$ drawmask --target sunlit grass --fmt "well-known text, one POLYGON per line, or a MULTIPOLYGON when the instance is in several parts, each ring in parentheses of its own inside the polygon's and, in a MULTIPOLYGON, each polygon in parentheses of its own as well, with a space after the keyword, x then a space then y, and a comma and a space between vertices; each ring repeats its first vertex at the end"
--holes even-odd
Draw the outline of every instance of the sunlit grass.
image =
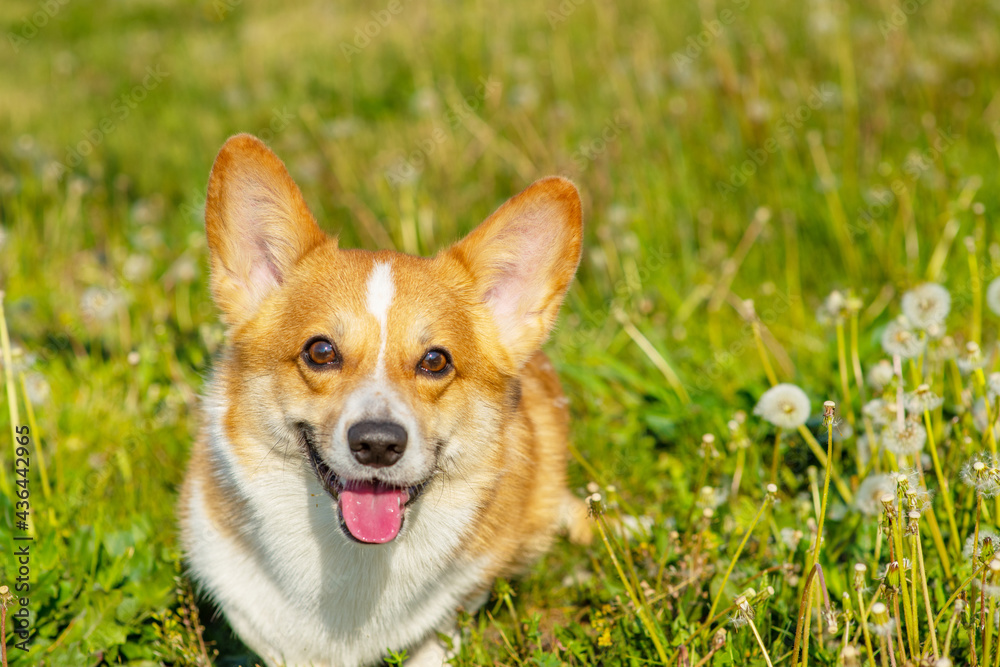
MULTIPOLYGON (((179 7, 151 1, 94 8, 69 1, 18 42, 45 3, 5 2, 0 9, 0 269, 10 349, 17 422, 33 421, 33 650, 9 654, 15 665, 72 665, 139 661, 236 664, 253 659, 208 606, 198 609, 178 567, 174 511, 176 491, 198 419, 197 396, 222 338, 208 291, 201 210, 210 162, 228 134, 246 130, 264 136, 288 165, 321 223, 347 246, 430 253, 457 238, 534 178, 560 172, 575 179, 585 199, 586 243, 583 263, 549 348, 571 399, 575 451, 570 477, 581 497, 590 495, 602 536, 587 550, 562 543, 522 580, 498 583, 486 608, 460 620, 465 638, 457 664, 761 664, 888 664, 949 655, 954 664, 996 664, 999 655, 992 537, 1000 512, 994 490, 997 347, 1000 250, 996 218, 1000 17, 990 4, 707 3, 700 5, 590 2, 453 4, 409 2, 361 48, 355 40, 379 8, 206 0, 179 7), (947 320, 911 331, 920 353, 894 363, 882 340, 904 308, 903 293, 930 280, 951 293, 947 320), (753 411, 764 391, 782 382, 799 385, 811 403, 804 426, 778 429, 753 411), (916 424, 927 436, 919 453, 906 449, 916 424), (922 392, 941 402, 909 405, 922 392)), ((11 545, 13 495, 3 493, 0 540, 11 545)), ((14 481, 13 446, 3 445, 1 483, 14 481)), ((0 433, 10 433, 12 408, 0 410, 0 433)), ((0 584, 11 582, 11 563, 4 558, 0 584)))

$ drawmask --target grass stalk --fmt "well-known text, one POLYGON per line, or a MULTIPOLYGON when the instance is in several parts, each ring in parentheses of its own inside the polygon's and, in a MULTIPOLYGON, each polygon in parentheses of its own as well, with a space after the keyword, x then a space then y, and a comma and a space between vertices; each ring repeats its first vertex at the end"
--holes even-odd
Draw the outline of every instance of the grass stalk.
POLYGON ((634 606, 641 622, 654 645, 657 654, 663 664, 667 664, 667 655, 660 637, 660 630, 650 614, 646 605, 639 600, 622 568, 620 563, 609 541, 603 517, 598 515, 597 526, 603 542, 615 568, 619 578, 630 600, 634 606))
MULTIPOLYGON (((10 422, 12 455, 17 448, 17 436, 16 429, 20 423, 16 387, 14 381, 12 353, 8 329, 7 327, 4 306, 4 291, 0 289, 0 345, 2 349, 6 392, 10 422)), ((0 465, 0 485, 4 494, 9 496, 12 490, 5 465, 0 465)))
POLYGON ((767 487, 766 493, 763 501, 758 511, 744 535, 728 566, 718 591, 713 601, 702 629, 706 628, 706 624, 711 622, 713 615, 718 604, 724 594, 724 589, 743 549, 751 536, 754 529, 777 492, 777 488, 772 484, 767 487))

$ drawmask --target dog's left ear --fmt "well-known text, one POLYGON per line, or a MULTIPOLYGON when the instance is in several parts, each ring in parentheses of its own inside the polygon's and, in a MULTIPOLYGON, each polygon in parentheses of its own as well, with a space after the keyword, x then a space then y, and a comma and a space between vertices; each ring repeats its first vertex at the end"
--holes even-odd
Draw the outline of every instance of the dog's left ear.
POLYGON ((501 340, 518 368, 541 346, 549 332, 580 260, 582 241, 581 201, 576 187, 566 178, 550 177, 536 182, 504 204, 465 238, 447 252, 471 271, 479 297, 488 306, 501 340))

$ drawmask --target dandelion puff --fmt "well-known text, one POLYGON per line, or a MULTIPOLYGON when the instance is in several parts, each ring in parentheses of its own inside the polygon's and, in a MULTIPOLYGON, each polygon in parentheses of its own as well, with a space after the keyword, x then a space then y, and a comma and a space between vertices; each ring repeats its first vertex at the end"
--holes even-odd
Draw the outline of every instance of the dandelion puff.
POLYGON ((105 322, 111 319, 116 314, 121 303, 121 299, 115 292, 98 287, 90 287, 82 294, 80 305, 82 313, 86 319, 97 322, 105 322))
MULTIPOLYGON (((986 402, 982 397, 974 402, 971 409, 974 427, 981 433, 986 433, 988 425, 988 411, 986 402)), ((994 435, 997 435, 996 430, 1000 422, 1000 416, 993 414, 994 424, 994 435)), ((993 412, 995 408, 993 405, 989 405, 989 412, 993 412)))
MULTIPOLYGON (((980 528, 978 534, 978 548, 975 549, 976 558, 980 561, 984 559, 984 554, 988 554, 992 560, 992 554, 997 551, 997 547, 1000 546, 1000 536, 994 531, 988 528, 980 528)), ((963 557, 967 559, 972 559, 974 549, 976 536, 974 532, 967 539, 963 548, 963 557)))
POLYGON ((920 384, 915 391, 907 393, 905 399, 906 405, 906 409, 913 413, 921 414, 926 411, 932 411, 943 405, 943 398, 935 394, 927 384, 920 384))
POLYGON ((960 478, 967 485, 976 489, 977 493, 986 498, 995 496, 1000 490, 1000 463, 993 455, 984 453, 974 457, 963 465, 960 471, 960 478))
POLYGON ((784 383, 775 386, 765 392, 760 398, 754 409, 754 413, 774 425, 786 429, 795 429, 805 424, 810 414, 810 402, 804 391, 796 385, 784 383))
POLYGON ((987 379, 986 390, 988 399, 991 403, 995 402, 1000 395, 1000 372, 994 372, 989 375, 987 379))
POLYGON ((882 427, 896 420, 897 405, 879 398, 871 400, 862 407, 862 413, 870 419, 875 426, 882 427))
POLYGON ((29 401, 34 405, 41 405, 46 403, 51 393, 50 385, 42 374, 37 372, 30 372, 24 376, 25 393, 29 401))
POLYGON ((895 499, 897 483, 895 474, 871 474, 861 483, 855 497, 855 505, 858 511, 865 515, 874 516, 880 515, 882 511, 882 497, 889 494, 895 499))
POLYGON ((887 638, 892 638, 895 628, 895 619, 888 616, 888 609, 884 603, 877 602, 871 606, 871 617, 874 622, 870 624, 870 631, 880 637, 887 638))
POLYGON ((827 297, 817 311, 816 316, 819 323, 825 325, 833 324, 844 319, 848 301, 840 291, 834 290, 827 297))
POLYGON ((883 348, 887 354, 904 358, 915 358, 923 352, 926 342, 913 328, 906 316, 900 316, 889 323, 883 332, 881 343, 883 348))
POLYGON ((979 345, 974 342, 970 341, 966 344, 965 351, 956 358, 956 363, 962 375, 967 375, 978 369, 985 367, 987 361, 983 354, 979 345))
POLYGON ((994 599, 1000 597, 1000 586, 995 583, 997 574, 1000 573, 1000 560, 993 558, 988 564, 990 580, 986 581, 984 576, 984 579, 977 578, 972 581, 974 586, 982 590, 984 595, 994 599))
POLYGON ((936 283, 928 282, 904 293, 901 303, 902 312, 914 327, 926 330, 932 327, 942 327, 950 311, 951 299, 949 292, 942 286, 936 283))
POLYGON ((882 431, 882 443, 885 448, 897 456, 909 456, 919 453, 923 448, 927 439, 926 429, 917 422, 907 420, 900 429, 898 422, 889 425, 882 431))
POLYGON ((868 378, 868 384, 877 392, 881 392, 892 380, 894 376, 893 368, 890 361, 883 359, 869 369, 868 378))
POLYGON ((986 301, 988 306, 993 313, 1000 316, 1000 278, 995 278, 988 286, 986 294, 986 301))

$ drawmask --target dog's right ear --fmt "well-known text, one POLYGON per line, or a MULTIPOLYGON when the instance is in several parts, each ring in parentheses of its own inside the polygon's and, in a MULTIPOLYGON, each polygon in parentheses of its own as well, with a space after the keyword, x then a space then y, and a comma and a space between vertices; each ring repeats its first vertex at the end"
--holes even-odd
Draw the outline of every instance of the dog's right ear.
POLYGON ((300 192, 281 160, 260 139, 241 133, 229 139, 222 147, 214 163, 209 180, 205 212, 206 231, 211 255, 211 282, 213 297, 223 314, 222 320, 232 329, 247 321, 269 293, 283 282, 288 272, 306 253, 327 240, 326 235, 319 229, 300 192))

